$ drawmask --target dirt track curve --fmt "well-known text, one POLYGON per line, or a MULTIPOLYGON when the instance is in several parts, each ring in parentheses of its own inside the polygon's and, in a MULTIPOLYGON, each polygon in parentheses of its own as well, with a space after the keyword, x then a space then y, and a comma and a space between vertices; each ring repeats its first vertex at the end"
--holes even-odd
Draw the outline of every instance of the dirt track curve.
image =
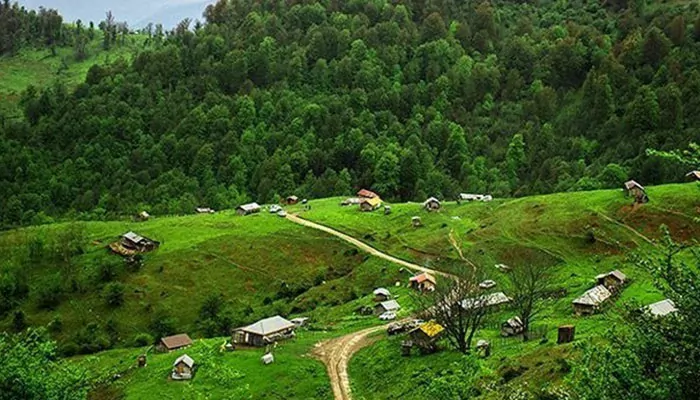
MULTIPOLYGON (((312 353, 325 364, 330 380, 335 400, 352 400, 351 389, 348 373, 348 364, 353 354, 365 346, 371 343, 369 336, 384 329, 383 325, 362 330, 337 338, 318 343, 312 353)), ((331 234, 374 256, 378 257, 416 271, 427 272, 449 278, 447 274, 417 265, 386 254, 374 248, 359 240, 329 227, 300 218, 296 215, 288 214, 286 218, 295 223, 331 234)))

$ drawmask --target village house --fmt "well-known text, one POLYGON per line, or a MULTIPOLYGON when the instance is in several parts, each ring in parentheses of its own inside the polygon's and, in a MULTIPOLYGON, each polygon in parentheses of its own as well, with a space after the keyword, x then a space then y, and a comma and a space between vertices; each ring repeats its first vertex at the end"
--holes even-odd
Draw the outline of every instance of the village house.
POLYGON ((423 208, 424 208, 428 211, 436 211, 440 209, 441 205, 440 201, 436 198, 434 197, 430 197, 424 202, 423 203, 423 208))
POLYGON ((389 300, 391 297, 390 291, 385 288, 378 288, 373 291, 374 296, 374 301, 381 302, 389 300))
POLYGON ((357 196, 360 198, 378 198, 379 196, 375 193, 371 191, 364 189, 360 189, 362 190, 358 191, 357 196))
POLYGON ((291 319, 290 322, 292 322, 297 328, 306 325, 306 324, 309 319, 308 317, 296 317, 298 318, 291 319))
POLYGON ((289 196, 288 196, 285 201, 287 205, 294 205, 298 203, 299 202, 299 198, 297 196, 293 195, 289 196))
POLYGON ((216 212, 213 209, 209 208, 198 208, 200 207, 196 208, 196 213, 203 214, 212 214, 216 212))
POLYGON ((173 366, 171 377, 174 380, 188 380, 192 379, 195 364, 193 359, 186 354, 184 354, 176 359, 173 366))
POLYGON ((470 310, 476 308, 480 308, 484 307, 489 308, 498 308, 502 305, 510 302, 512 300, 502 292, 496 292, 494 293, 487 294, 473 298, 465 299, 461 302, 461 306, 466 310, 470 310))
POLYGON ((260 205, 256 203, 248 203, 250 204, 246 204, 239 206, 236 210, 237 214, 242 216, 257 213, 259 213, 261 209, 260 205))
POLYGON ((382 203, 380 198, 378 197, 373 197, 371 198, 364 198, 360 201, 359 206, 361 211, 366 211, 364 212, 373 211, 381 207, 382 203))
POLYGON ((513 336, 521 334, 524 330, 524 326, 522 320, 517 316, 509 319, 502 324, 501 329, 501 335, 505 337, 513 336))
POLYGON ((175 335, 161 338, 160 342, 157 347, 159 351, 171 351, 187 347, 193 343, 191 338, 186 334, 179 334, 175 335))
POLYGON ((429 321, 422 324, 409 332, 409 336, 414 345, 418 346, 423 353, 430 353, 436 351, 436 343, 444 329, 444 327, 434 321, 429 321))
POLYGON ((642 309, 655 317, 663 317, 678 311, 673 301, 669 299, 667 299, 651 304, 642 309))
POLYGON ((700 171, 696 170, 695 170, 693 171, 692 171, 687 174, 686 173, 686 178, 696 181, 700 181, 700 171))
POLYGON ((599 285, 587 291, 581 296, 572 302, 576 315, 590 315, 596 312, 602 304, 612 296, 611 292, 603 285, 599 285))
POLYGON ((479 284, 479 288, 485 290, 490 289, 496 286, 497 285, 495 281, 491 280, 485 280, 479 284))
POLYGON ((484 197, 484 195, 478 194, 474 194, 460 193, 459 195, 459 199, 463 201, 482 201, 484 197))
POLYGON ((150 216, 150 214, 149 213, 145 211, 140 211, 135 217, 136 221, 145 221, 149 220, 150 216))
POLYGON ((380 315, 386 312, 393 311, 391 312, 396 312, 401 308, 397 301, 395 300, 389 300, 381 302, 375 306, 374 311, 375 315, 380 315))
POLYGON ((121 236, 119 241, 110 244, 109 248, 116 253, 126 256, 132 256, 138 253, 150 252, 158 248, 160 244, 158 241, 155 241, 137 234, 131 231, 121 236))
POLYGON ((296 326, 293 322, 287 320, 278 315, 273 317, 267 318, 256 322, 246 327, 235 329, 232 335, 232 343, 253 346, 263 346, 276 341, 293 337, 296 326))
POLYGON ((601 285, 605 286, 608 290, 612 291, 616 290, 622 286, 627 282, 627 278, 625 274, 618 270, 615 270, 610 272, 602 274, 596 276, 597 285, 601 285))
POLYGON ((649 201, 647 194, 646 196, 645 188, 634 180, 631 180, 624 183, 624 189, 626 196, 630 197, 634 197, 636 203, 645 203, 649 201))
POLYGON ((412 288, 422 292, 430 291, 434 291, 436 286, 436 279, 430 274, 426 272, 416 275, 412 276, 409 280, 410 285, 412 288))

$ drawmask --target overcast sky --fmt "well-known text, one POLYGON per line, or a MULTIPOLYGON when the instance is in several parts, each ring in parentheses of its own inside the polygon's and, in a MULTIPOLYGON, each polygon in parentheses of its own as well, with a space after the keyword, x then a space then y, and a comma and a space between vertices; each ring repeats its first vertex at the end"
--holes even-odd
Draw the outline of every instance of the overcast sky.
POLYGON ((167 28, 171 28, 182 19, 187 18, 203 20, 202 15, 206 5, 216 2, 214 0, 19 0, 18 2, 26 7, 35 9, 41 6, 57 9, 66 21, 74 21, 80 19, 84 22, 94 21, 96 24, 104 19, 106 11, 111 10, 117 21, 126 21, 132 27, 140 27, 149 22, 161 23, 167 28))

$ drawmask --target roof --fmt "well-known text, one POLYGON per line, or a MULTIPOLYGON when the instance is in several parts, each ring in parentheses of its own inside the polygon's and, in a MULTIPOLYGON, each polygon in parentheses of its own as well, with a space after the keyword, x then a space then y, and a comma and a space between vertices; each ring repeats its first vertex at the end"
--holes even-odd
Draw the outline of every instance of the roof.
POLYGON ((638 189, 644 190, 644 187, 635 181, 633 180, 631 180, 624 183, 624 186, 626 190, 629 190, 635 187, 640 188, 638 189))
POLYGON ((672 313, 675 313, 677 310, 673 301, 669 299, 664 300, 660 301, 647 306, 646 310, 654 316, 662 317, 672 313))
POLYGON ((443 330, 444 332, 444 327, 434 321, 429 321, 422 324, 416 329, 421 331, 431 338, 438 336, 443 330))
POLYGON ((625 274, 618 270, 613 271, 597 275, 596 280, 607 277, 608 276, 612 276, 614 277, 621 282, 626 282, 627 278, 625 274))
POLYGON ((587 291, 581 296, 573 301, 573 304, 595 306, 600 304, 607 300, 611 295, 610 291, 603 285, 599 285, 587 291))
POLYGON ((242 331, 259 335, 264 336, 276 333, 277 332, 296 327, 296 325, 280 316, 278 315, 272 317, 260 320, 248 326, 238 329, 242 331))
POLYGON ((297 201, 298 199, 298 197, 294 195, 290 195, 292 196, 288 196, 287 199, 288 200, 297 201))
POLYGON ((191 369, 194 365, 194 361, 191 357, 186 354, 183 355, 177 358, 173 364, 174 367, 182 362, 186 364, 191 369))
POLYGON ((700 171, 696 170, 695 170, 686 174, 686 177, 689 177, 700 180, 700 171))
POLYGON ((440 204, 440 202, 437 198, 433 197, 431 197, 424 201, 423 205, 425 206, 431 203, 435 202, 439 204, 440 204))
POLYGON ((150 217, 149 213, 145 211, 142 211, 138 214, 141 216, 146 218, 150 217))
POLYGON ((391 295, 389 291, 385 288, 378 288, 374 290, 373 294, 376 295, 380 295, 387 296, 387 297, 391 295))
POLYGON ((465 309, 469 309, 494 306, 510 302, 512 300, 502 292, 496 292, 473 298, 465 299, 461 302, 461 306, 465 309))
POLYGON ((213 209, 209 208, 204 208, 198 207, 197 209, 196 207, 196 212, 199 213, 213 213, 214 211, 213 209))
POLYGON ((513 328, 518 328, 523 327, 523 324, 521 319, 517 316, 514 317, 509 319, 505 322, 505 325, 507 325, 513 328))
POLYGON ((382 302, 378 304, 387 311, 393 311, 397 310, 401 308, 397 301, 395 300, 390 300, 382 302))
POLYGON ((361 189, 357 194, 359 197, 372 198, 379 197, 377 194, 369 190, 365 189, 361 189))
POLYGON ((245 204, 238 207, 238 209, 241 209, 245 211, 253 211, 258 210, 262 207, 256 203, 248 203, 250 204, 245 204))
POLYGON ((434 277, 430 274, 426 272, 416 275, 412 276, 409 280, 409 281, 419 283, 426 281, 432 282, 435 285, 436 281, 434 277))
POLYGON ((138 243, 145 239, 141 236, 132 231, 130 231, 123 235, 122 236, 122 237, 134 243, 138 243))
POLYGON ((161 343, 169 350, 177 349, 183 347, 191 345, 192 341, 190 337, 186 334, 179 334, 176 335, 165 337, 161 339, 161 343))
POLYGON ((486 196, 479 194, 474 194, 460 193, 459 197, 460 197, 461 200, 480 200, 484 198, 486 196))
POLYGON ((496 282, 492 280, 485 280, 479 284, 479 287, 483 289, 488 289, 496 286, 496 282))
POLYGON ((371 205, 372 207, 376 207, 381 205, 381 199, 378 197, 373 197, 371 198, 363 198, 360 202, 360 204, 367 203, 371 205))

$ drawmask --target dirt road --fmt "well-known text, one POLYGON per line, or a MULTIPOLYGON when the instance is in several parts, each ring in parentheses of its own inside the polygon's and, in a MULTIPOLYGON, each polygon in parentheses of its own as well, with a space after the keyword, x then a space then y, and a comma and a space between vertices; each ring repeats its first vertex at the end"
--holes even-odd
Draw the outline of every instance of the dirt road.
MULTIPOLYGON (((326 366, 335 400, 352 400, 351 389, 348 372, 348 363, 354 353, 367 345, 371 344, 370 335, 385 329, 385 326, 377 326, 352 333, 345 336, 318 343, 313 351, 313 355, 322 361, 326 366)), ((329 227, 306 220, 289 213, 286 218, 291 221, 304 226, 322 231, 338 237, 347 242, 372 255, 413 270, 429 273, 445 277, 451 277, 447 274, 427 268, 386 254, 350 236, 329 227)))

